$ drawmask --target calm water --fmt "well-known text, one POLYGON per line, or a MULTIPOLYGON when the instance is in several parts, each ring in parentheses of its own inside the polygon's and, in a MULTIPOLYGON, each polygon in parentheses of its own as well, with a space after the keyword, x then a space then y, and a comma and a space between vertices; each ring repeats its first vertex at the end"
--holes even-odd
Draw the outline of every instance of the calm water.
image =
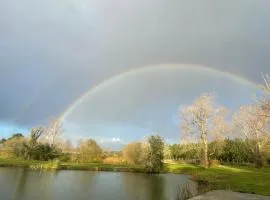
POLYGON ((182 188, 189 186, 189 188, 193 190, 197 188, 193 182, 189 181, 188 176, 182 175, 175 175, 167 174, 153 175, 134 173, 95 172, 83 171, 70 171, 44 172, 12 168, 0 168, 0 199, 3 200, 81 200, 163 200, 173 200, 182 188))

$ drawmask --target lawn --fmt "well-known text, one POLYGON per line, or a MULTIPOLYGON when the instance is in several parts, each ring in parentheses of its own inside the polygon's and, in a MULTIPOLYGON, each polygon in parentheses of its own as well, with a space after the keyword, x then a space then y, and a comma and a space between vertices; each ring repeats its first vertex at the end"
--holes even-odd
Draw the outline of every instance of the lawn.
MULTIPOLYGON (((165 165, 164 173, 168 173, 187 174, 192 175, 193 178, 200 183, 204 183, 203 185, 201 184, 201 192, 213 189, 226 189, 236 191, 266 195, 270 196, 270 167, 265 167, 261 169, 257 169, 252 167, 228 166, 223 166, 213 167, 206 169, 201 167, 197 165, 185 164, 171 163, 165 165)), ((144 172, 143 168, 139 166, 129 165, 116 165, 97 163, 82 163, 84 164, 77 163, 59 162, 57 165, 57 169, 62 170, 80 170, 103 171, 132 172, 144 172)), ((44 164, 46 165, 49 162, 31 161, 27 161, 19 159, 5 159, 0 157, 0 166, 13 167, 22 167, 31 168, 31 166, 38 166, 44 164)))
POLYGON ((212 167, 208 169, 203 168, 199 166, 186 164, 166 164, 166 172, 189 174, 193 176, 195 180, 199 181, 200 180, 204 181, 209 182, 208 189, 226 189, 236 191, 266 195, 270 196, 270 167, 265 167, 261 169, 257 169, 252 167, 228 166, 223 166, 221 165, 217 167, 212 167))

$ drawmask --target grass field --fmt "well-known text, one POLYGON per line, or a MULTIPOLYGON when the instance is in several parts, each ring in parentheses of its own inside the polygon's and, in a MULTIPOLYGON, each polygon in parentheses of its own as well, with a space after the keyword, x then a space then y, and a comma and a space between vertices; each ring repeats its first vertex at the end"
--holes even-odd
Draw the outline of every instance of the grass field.
MULTIPOLYGON (((252 167, 234 166, 223 166, 213 167, 206 169, 196 165, 172 163, 165 164, 164 173, 168 173, 187 174, 192 175, 193 178, 200 183, 205 183, 201 185, 201 192, 213 189, 225 189, 235 191, 245 192, 249 193, 253 193, 270 196, 270 167, 265 167, 261 169, 257 169, 252 167)), ((51 165, 53 169, 64 170, 80 170, 103 171, 130 172, 144 172, 143 168, 139 166, 125 165, 114 165, 98 163, 87 163, 83 164, 63 162, 57 162, 57 165, 50 163, 46 162, 34 161, 27 161, 19 159, 6 159, 0 158, 0 167, 22 167, 36 169, 45 169, 50 168, 51 165)))
POLYGON ((199 166, 187 164, 166 164, 166 171, 173 173, 178 173, 189 174, 193 176, 195 180, 208 182, 209 184, 205 190, 218 189, 224 189, 241 192, 253 193, 270 196, 270 167, 266 167, 259 169, 251 167, 235 166, 223 166, 221 165, 217 167, 213 167, 206 169, 199 166))

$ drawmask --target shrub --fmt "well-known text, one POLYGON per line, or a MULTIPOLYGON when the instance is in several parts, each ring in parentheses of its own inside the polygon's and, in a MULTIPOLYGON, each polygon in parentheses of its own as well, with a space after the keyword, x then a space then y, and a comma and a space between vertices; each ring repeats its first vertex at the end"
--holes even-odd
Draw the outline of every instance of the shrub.
POLYGON ((45 163, 41 163, 33 165, 30 165, 30 169, 41 170, 54 170, 58 169, 59 165, 59 161, 57 160, 53 160, 55 161, 49 161, 45 163))
POLYGON ((139 142, 134 142, 129 144, 124 148, 123 152, 123 156, 129 163, 134 164, 140 164, 140 158, 142 151, 142 144, 139 142))
POLYGON ((104 165, 105 164, 120 165, 126 165, 127 163, 127 162, 123 157, 113 156, 112 157, 108 157, 103 160, 104 165))
POLYGON ((218 167, 220 164, 221 163, 217 160, 210 160, 210 164, 209 162, 210 167, 218 167))
POLYGON ((64 153, 60 155, 58 159, 59 161, 63 162, 67 162, 71 160, 71 158, 69 154, 68 153, 64 153))

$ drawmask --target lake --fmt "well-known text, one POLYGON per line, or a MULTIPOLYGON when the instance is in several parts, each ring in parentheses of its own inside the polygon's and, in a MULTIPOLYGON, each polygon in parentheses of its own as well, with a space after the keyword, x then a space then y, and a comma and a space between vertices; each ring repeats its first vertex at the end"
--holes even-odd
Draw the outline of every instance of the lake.
POLYGON ((188 190, 196 193, 197 188, 195 183, 189 180, 189 176, 185 175, 163 174, 152 175, 140 173, 110 172, 71 171, 39 171, 17 168, 0 168, 0 199, 3 200, 160 200, 175 200, 179 193, 183 194, 188 190))

